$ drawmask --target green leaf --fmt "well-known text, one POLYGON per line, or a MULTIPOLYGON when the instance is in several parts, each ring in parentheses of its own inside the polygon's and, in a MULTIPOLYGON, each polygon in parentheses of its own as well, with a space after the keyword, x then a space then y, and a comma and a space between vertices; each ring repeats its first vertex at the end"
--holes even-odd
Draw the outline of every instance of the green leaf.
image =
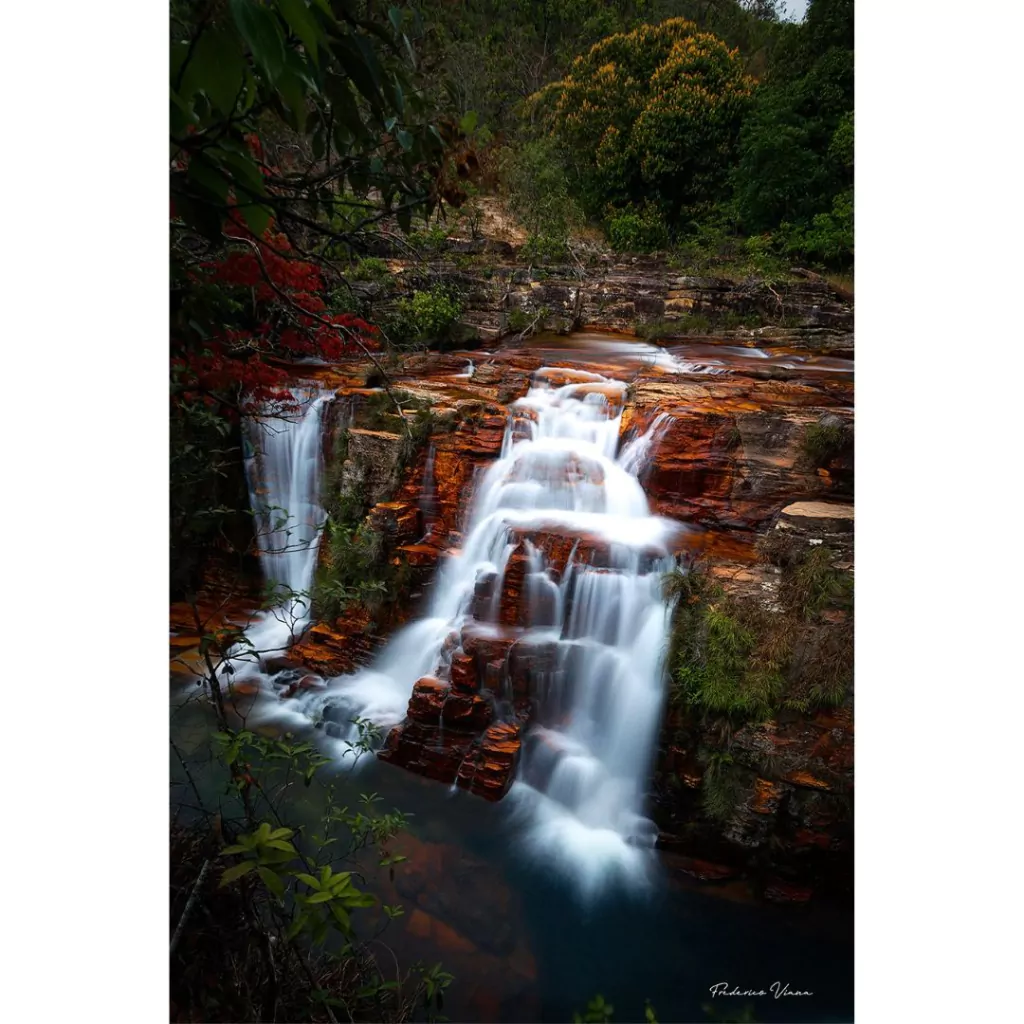
POLYGON ((317 50, 319 41, 322 37, 322 33, 304 0, 276 0, 278 9, 291 30, 301 41, 307 53, 314 62, 318 63, 317 50))
POLYGON ((325 91, 331 103, 331 108, 337 123, 335 129, 335 141, 340 153, 344 153, 348 148, 347 144, 339 141, 338 132, 339 127, 347 128, 354 136, 359 137, 364 134, 364 126, 348 79, 333 73, 327 73, 325 83, 325 91))
POLYGON ((229 178, 224 174, 202 154, 195 154, 189 164, 187 175, 189 182, 199 188, 199 190, 215 198, 222 203, 226 203, 229 186, 229 178))
POLYGON ((264 206, 252 203, 246 204, 239 203, 239 207, 248 227, 254 236, 261 237, 269 225, 271 217, 271 211, 264 206))
POLYGON ((306 96, 302 83, 298 77, 287 70, 281 74, 277 86, 280 95, 284 101, 291 116, 290 121, 293 128, 300 133, 304 133, 307 113, 306 102, 306 96))
POLYGON ((399 129, 397 133, 397 138, 400 144, 405 151, 409 151, 412 147, 413 143, 413 136, 407 131, 403 129, 399 129))
POLYGON ((304 927, 308 920, 308 916, 305 912, 301 912, 294 920, 285 933, 287 939, 294 939, 304 927))
POLYGON ((297 852, 293 844, 286 840, 272 839, 263 844, 265 847, 293 854, 297 852))
POLYGON ((345 906, 350 907, 367 907, 375 905, 377 899, 371 893, 355 891, 350 893, 344 894, 340 897, 345 906))
POLYGON ((257 871, 260 877, 271 891, 281 900, 284 896, 284 886, 281 878, 273 871, 269 867, 258 866, 257 871))
POLYGON ((466 135, 472 134, 478 122, 478 113, 475 111, 469 111, 464 115, 460 121, 459 126, 461 132, 466 135))
POLYGON ((239 853, 246 853, 249 847, 240 844, 236 844, 224 848, 221 852, 221 855, 227 855, 239 853))
POLYGON ((295 877, 313 889, 318 890, 321 888, 320 883, 313 875, 303 872, 295 874, 295 877))
POLYGON ((348 932, 351 927, 349 914, 344 909, 336 904, 332 904, 330 909, 333 916, 342 929, 348 932))
POLYGON ((379 78, 376 68, 376 59, 371 47, 367 58, 367 51, 362 44, 366 42, 357 36, 353 43, 352 36, 337 40, 335 47, 339 52, 340 62, 351 81, 370 104, 374 111, 380 114, 382 107, 382 99, 379 87, 379 78))
POLYGON ((254 57, 266 72, 272 84, 283 68, 285 59, 285 50, 283 38, 276 18, 269 9, 251 0, 229 0, 232 15, 239 30, 249 47, 254 57))
POLYGON ((182 92, 187 97, 198 91, 204 92, 215 108, 226 115, 231 113, 241 93, 246 73, 246 64, 236 36, 220 30, 208 30, 200 36, 182 82, 182 92))
POLYGON ((243 876, 251 871, 256 866, 253 861, 247 860, 233 866, 225 870, 221 877, 219 885, 221 887, 243 876))
POLYGON ((308 898, 307 902, 311 904, 321 903, 329 901, 335 898, 333 893, 321 891, 316 893, 308 898))

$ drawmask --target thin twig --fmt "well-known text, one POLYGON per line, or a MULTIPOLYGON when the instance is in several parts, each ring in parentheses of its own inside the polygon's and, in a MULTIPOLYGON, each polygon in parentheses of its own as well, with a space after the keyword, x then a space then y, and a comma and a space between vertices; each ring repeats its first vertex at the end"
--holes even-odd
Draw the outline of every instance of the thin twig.
POLYGON ((211 862, 208 857, 203 864, 199 876, 194 884, 188 900, 171 940, 169 954, 173 955, 182 933, 186 922, 195 904, 198 894, 209 868, 211 862))

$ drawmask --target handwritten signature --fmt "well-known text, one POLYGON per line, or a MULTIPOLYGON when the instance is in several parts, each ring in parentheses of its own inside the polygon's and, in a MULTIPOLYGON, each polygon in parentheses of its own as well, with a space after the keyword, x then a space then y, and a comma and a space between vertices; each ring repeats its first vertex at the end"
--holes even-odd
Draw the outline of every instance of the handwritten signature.
POLYGON ((813 996, 813 992, 790 988, 789 983, 775 981, 766 989, 741 989, 737 986, 732 986, 727 982, 714 983, 710 988, 712 998, 721 997, 766 997, 770 995, 775 999, 786 997, 804 997, 813 996))

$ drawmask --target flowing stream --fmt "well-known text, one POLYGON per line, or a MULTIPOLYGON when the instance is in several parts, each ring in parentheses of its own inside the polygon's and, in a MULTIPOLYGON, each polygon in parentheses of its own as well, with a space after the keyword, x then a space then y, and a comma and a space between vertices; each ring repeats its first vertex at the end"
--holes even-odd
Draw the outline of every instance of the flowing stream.
MULTIPOLYGON (((507 799, 526 821, 527 842, 595 887, 613 862, 635 877, 656 834, 641 812, 664 696, 663 662, 670 612, 661 592, 661 575, 674 565, 670 541, 682 526, 652 515, 637 476, 645 467, 665 418, 660 418, 618 453, 625 384, 578 370, 566 384, 563 371, 539 370, 527 395, 512 404, 501 456, 479 477, 461 551, 448 556, 439 569, 427 615, 397 632, 368 668, 330 681, 326 691, 264 704, 264 714, 309 722, 331 709, 329 730, 342 752, 358 736, 352 718, 370 719, 385 730, 403 721, 415 681, 442 668, 463 631, 514 638, 516 645, 545 645, 554 657, 532 679, 534 714, 526 735, 517 779, 507 799), (499 605, 511 555, 522 547, 529 553, 524 582, 525 621, 512 628, 498 624, 499 605), (572 547, 562 566, 550 565, 543 539, 554 535, 572 547), (481 579, 492 580, 492 598, 483 605, 474 599, 481 579)), ((261 473, 250 472, 254 496, 271 508, 257 516, 270 537, 263 549, 266 575, 300 591, 310 584, 323 514, 315 500, 319 482, 319 419, 325 398, 306 394, 303 417, 292 421, 263 420, 261 473), (272 520, 276 505, 299 510, 278 530, 272 520)), ((283 646, 307 624, 307 608, 295 598, 250 631, 250 641, 262 648, 283 646)), ((495 694, 495 718, 513 716, 509 694, 495 694)))

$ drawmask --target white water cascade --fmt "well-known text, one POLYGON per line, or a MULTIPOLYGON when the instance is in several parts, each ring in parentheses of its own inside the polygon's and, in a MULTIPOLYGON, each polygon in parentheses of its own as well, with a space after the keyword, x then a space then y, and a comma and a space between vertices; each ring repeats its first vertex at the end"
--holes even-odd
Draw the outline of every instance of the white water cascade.
MULTIPOLYGON (((652 515, 638 477, 665 422, 662 417, 625 449, 616 463, 625 384, 576 370, 566 385, 564 371, 540 370, 528 394, 512 405, 501 457, 485 471, 477 484, 461 551, 448 555, 439 570, 426 616, 397 632, 369 668, 331 681, 326 692, 301 694, 276 706, 278 715, 328 718, 327 733, 345 750, 356 735, 355 717, 371 719, 386 730, 404 720, 413 686, 421 676, 437 673, 464 626, 482 635, 505 636, 511 631, 496 620, 504 573, 523 535, 530 557, 525 582, 527 623, 512 629, 517 644, 541 644, 553 650, 552 667, 532 680, 534 712, 525 740, 518 778, 507 798, 529 820, 524 833, 546 858, 565 861, 575 877, 596 886, 612 862, 640 876, 655 827, 640 814, 664 696, 663 661, 670 612, 661 592, 661 575, 674 565, 670 540, 683 527, 652 515), (561 574, 546 563, 544 553, 530 539, 554 533, 574 546, 561 574), (494 595, 486 609, 474 600, 479 579, 494 578, 494 595)), ((495 717, 513 714, 508 694, 495 694, 495 717)))
POLYGON ((291 387, 295 408, 283 409, 278 405, 268 405, 244 421, 246 450, 245 468, 261 565, 266 583, 281 595, 276 605, 256 618, 246 632, 248 642, 232 652, 231 667, 236 679, 259 674, 258 656, 283 652, 305 629, 309 621, 309 591, 311 587, 325 515, 318 502, 322 464, 322 413, 334 394, 308 388, 291 387))

